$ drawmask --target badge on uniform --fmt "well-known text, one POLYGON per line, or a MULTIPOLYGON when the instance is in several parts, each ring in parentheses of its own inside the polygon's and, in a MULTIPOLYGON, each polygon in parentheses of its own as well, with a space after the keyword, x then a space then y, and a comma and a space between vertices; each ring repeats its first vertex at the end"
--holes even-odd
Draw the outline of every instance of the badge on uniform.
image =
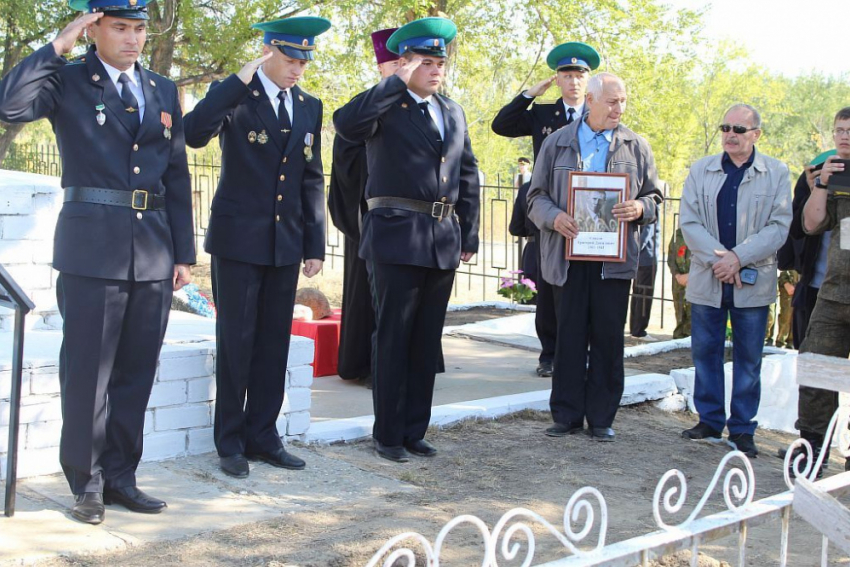
POLYGON ((172 117, 169 113, 165 112, 161 112, 161 122, 164 127, 163 135, 165 139, 170 140, 172 137, 171 129, 173 124, 172 117))
POLYGON ((248 134, 248 139, 249 143, 255 143, 257 139, 257 133, 254 131, 250 131, 248 134))
POLYGON ((106 116, 103 112, 106 105, 100 104, 95 106, 95 110, 99 111, 96 116, 96 120, 99 126, 103 126, 106 121, 106 116))
POLYGON ((257 142, 260 144, 265 144, 267 143, 269 139, 268 135, 265 130, 262 130, 257 136, 257 142))
POLYGON ((314 135, 311 133, 307 133, 304 140, 305 146, 304 151, 305 159, 308 163, 312 161, 313 157, 312 147, 314 140, 314 135))

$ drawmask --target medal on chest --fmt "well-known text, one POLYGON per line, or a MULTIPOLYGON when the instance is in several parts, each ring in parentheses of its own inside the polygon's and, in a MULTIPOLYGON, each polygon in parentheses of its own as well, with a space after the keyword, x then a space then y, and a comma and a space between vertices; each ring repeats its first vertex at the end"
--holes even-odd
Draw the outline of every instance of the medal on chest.
POLYGON ((305 144, 304 153, 306 162, 312 162, 313 158, 312 146, 314 142, 314 135, 311 133, 306 133, 304 142, 305 144))
POLYGON ((106 121, 106 116, 103 112, 106 105, 100 104, 95 106, 95 108, 98 112, 96 115, 96 121, 99 126, 103 126, 106 121))
POLYGON ((172 134, 171 130, 173 122, 172 117, 169 113, 165 112, 161 112, 161 122, 164 127, 163 135, 165 139, 169 140, 172 138, 172 134))

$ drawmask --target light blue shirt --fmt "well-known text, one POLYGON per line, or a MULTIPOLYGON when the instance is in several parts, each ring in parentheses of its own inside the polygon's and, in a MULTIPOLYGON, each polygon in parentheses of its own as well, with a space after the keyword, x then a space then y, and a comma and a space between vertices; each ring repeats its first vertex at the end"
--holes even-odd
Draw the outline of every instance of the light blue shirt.
POLYGON ((123 86, 118 80, 122 73, 126 73, 129 79, 128 86, 138 102, 139 110, 138 108, 140 124, 144 117, 146 106, 146 102, 143 90, 141 86, 141 76, 134 64, 132 70, 122 71, 110 65, 98 56, 106 71, 118 91, 119 96, 122 94, 123 86))
POLYGON ((290 89, 281 89, 266 75, 261 67, 257 70, 257 74, 271 103, 276 115, 279 118, 280 99, 278 97, 279 92, 282 90, 286 92, 285 102, 284 106, 290 120, 290 124, 294 126, 294 108, 291 91, 290 89))
POLYGON ((578 131, 578 138, 582 161, 582 169, 586 172, 599 172, 604 173, 606 170, 606 164, 609 147, 613 138, 613 130, 606 130, 598 133, 593 131, 583 119, 578 131))

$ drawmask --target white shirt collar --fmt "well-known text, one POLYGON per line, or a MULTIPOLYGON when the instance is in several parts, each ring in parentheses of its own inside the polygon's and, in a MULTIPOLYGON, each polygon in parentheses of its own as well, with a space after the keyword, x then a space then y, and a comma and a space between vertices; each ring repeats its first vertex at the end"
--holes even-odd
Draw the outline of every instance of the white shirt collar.
POLYGON ((571 106, 561 99, 565 110, 569 115, 569 108, 575 108, 575 117, 578 118, 582 116, 582 114, 584 105, 583 101, 580 105, 571 106))
POLYGON ((433 101, 433 95, 429 96, 424 99, 418 95, 414 92, 408 89, 408 92, 415 101, 418 104, 422 102, 426 102, 430 105, 434 106, 435 104, 433 101))
POLYGON ((291 93, 290 89, 282 89, 278 86, 266 75, 261 67, 257 70, 257 75, 260 79, 266 93, 270 100, 274 102, 278 102, 278 93, 283 90, 287 92, 287 99, 291 99, 291 93))
POLYGON ((98 58, 104 67, 113 83, 118 84, 118 79, 122 73, 126 73, 131 83, 135 86, 139 86, 140 78, 135 65, 130 69, 126 71, 122 71, 108 64, 98 55, 98 58))

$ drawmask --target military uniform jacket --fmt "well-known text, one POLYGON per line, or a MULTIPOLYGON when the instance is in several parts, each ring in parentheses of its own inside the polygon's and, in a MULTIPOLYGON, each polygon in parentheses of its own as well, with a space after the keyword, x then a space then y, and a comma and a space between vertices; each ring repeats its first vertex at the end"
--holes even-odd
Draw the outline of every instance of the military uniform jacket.
POLYGON ((55 231, 53 266, 58 271, 76 275, 118 280, 149 281, 172 279, 175 264, 195 264, 195 254, 191 200, 191 184, 186 157, 182 116, 174 83, 137 65, 146 102, 144 118, 136 134, 132 135, 131 115, 126 112, 116 88, 92 47, 85 56, 71 63, 56 55, 52 44, 47 44, 20 63, 0 83, 0 119, 13 123, 29 122, 46 117, 52 125, 63 164, 62 187, 84 186, 126 191, 143 190, 166 197, 166 210, 137 212, 131 208, 78 202, 66 202, 60 212, 55 231), (171 116, 172 123, 170 140, 164 136, 164 112, 171 116), (105 122, 101 127, 96 120, 98 105, 104 105, 105 122))
MULTIPOLYGON (((501 136, 513 138, 527 136, 532 136, 534 158, 536 159, 544 140, 552 133, 567 125, 567 119, 561 99, 553 101, 537 102, 521 93, 498 112, 491 125, 493 132, 501 136)), ((581 117, 575 116, 576 120, 581 117)))
POLYGON ((340 108, 333 118, 338 134, 351 142, 365 141, 368 169, 365 197, 397 197, 456 205, 455 215, 440 221, 427 214, 392 208, 375 208, 363 217, 360 252, 361 258, 382 263, 413 265, 446 270, 458 268, 461 251, 476 253, 478 248, 479 188, 477 161, 472 152, 465 116, 461 107, 453 101, 439 95, 433 95, 442 108, 445 132, 441 150, 427 134, 426 117, 410 95, 404 82, 394 74, 340 108))
POLYGON ((304 259, 324 259, 325 243, 324 184, 321 154, 321 130, 323 109, 321 101, 295 86, 290 89, 293 102, 293 129, 286 144, 275 112, 258 76, 247 87, 235 74, 222 81, 212 84, 207 95, 185 118, 186 140, 191 147, 204 147, 213 137, 218 136, 222 153, 221 177, 212 203, 205 248, 208 253, 224 258, 258 265, 281 266, 299 263, 304 259), (307 161, 305 151, 307 134, 312 134, 312 161, 307 161))
POLYGON ((364 142, 350 142, 338 135, 334 137, 333 148, 333 158, 328 200, 328 209, 335 227, 352 240, 359 241, 361 216, 367 211, 364 196, 367 175, 366 147, 364 142))

